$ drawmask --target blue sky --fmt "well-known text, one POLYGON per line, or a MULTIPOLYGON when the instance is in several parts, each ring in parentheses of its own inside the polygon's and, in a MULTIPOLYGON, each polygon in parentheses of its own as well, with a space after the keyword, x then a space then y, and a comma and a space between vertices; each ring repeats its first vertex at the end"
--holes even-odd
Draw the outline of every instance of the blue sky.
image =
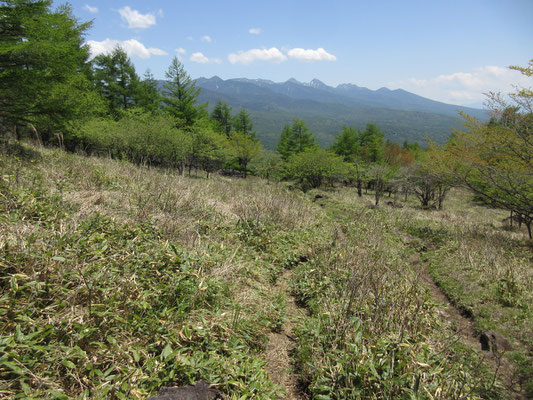
POLYGON ((483 101, 483 93, 490 91, 510 92, 512 83, 529 85, 517 72, 506 69, 510 65, 526 65, 533 56, 533 0, 481 0, 295 1, 231 1, 202 1, 70 0, 75 15, 82 21, 93 20, 94 24, 86 38, 95 54, 108 51, 119 43, 127 50, 140 76, 149 68, 156 78, 163 79, 172 57, 178 56, 192 78, 217 76, 224 79, 241 77, 269 79, 279 82, 292 78, 306 82, 316 78, 332 86, 342 83, 352 83, 373 89, 382 87, 401 88, 434 99, 456 104, 478 104, 483 101))

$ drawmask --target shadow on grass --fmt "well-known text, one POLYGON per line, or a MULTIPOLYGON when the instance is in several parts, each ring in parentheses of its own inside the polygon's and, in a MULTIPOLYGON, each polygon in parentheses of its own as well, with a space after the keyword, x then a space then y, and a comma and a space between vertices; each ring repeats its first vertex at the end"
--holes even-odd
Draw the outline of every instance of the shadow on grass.
POLYGON ((34 160, 42 160, 42 155, 39 151, 20 142, 14 142, 4 138, 0 138, 0 154, 5 155, 14 156, 22 160, 27 160, 25 161, 34 160))

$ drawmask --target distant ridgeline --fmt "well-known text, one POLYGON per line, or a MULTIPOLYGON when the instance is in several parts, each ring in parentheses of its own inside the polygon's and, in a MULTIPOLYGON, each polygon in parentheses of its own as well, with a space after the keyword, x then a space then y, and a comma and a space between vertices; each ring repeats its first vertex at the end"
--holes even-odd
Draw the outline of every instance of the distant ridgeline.
POLYGON ((220 99, 237 111, 242 107, 249 111, 259 138, 265 147, 274 149, 284 125, 291 122, 294 117, 298 117, 306 121, 322 146, 329 146, 345 124, 362 129, 369 123, 373 123, 386 133, 386 138, 398 143, 418 141, 422 146, 426 137, 443 144, 451 134, 451 128, 461 128, 459 110, 482 120, 488 119, 485 110, 457 106, 434 101, 414 94, 401 89, 393 90, 382 88, 375 91, 351 84, 342 84, 335 87, 328 86, 316 79, 308 83, 302 83, 292 79, 282 83, 277 83, 267 80, 241 78, 224 80, 216 76, 209 79, 203 78, 196 79, 196 85, 202 89, 199 98, 200 103, 208 102, 210 111, 220 99))

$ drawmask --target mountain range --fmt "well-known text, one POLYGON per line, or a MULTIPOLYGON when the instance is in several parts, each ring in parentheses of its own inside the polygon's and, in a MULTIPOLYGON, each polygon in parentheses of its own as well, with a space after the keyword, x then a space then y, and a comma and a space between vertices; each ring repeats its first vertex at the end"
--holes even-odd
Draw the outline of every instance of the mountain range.
POLYGON ((200 78, 195 81, 197 87, 201 88, 199 103, 209 102, 209 109, 213 108, 217 101, 223 101, 233 108, 234 113, 244 107, 250 114, 259 138, 266 148, 275 148, 282 128, 295 117, 305 120, 323 146, 328 146, 343 127, 351 125, 363 130, 367 123, 374 123, 384 132, 386 138, 398 143, 417 141, 424 146, 426 138, 443 144, 450 135, 452 129, 461 127, 461 119, 459 111, 483 120, 487 118, 486 110, 457 106, 428 99, 401 89, 391 90, 387 88, 372 90, 352 84, 341 84, 335 87, 329 86, 317 79, 304 83, 292 78, 280 84, 269 80, 240 78, 224 80, 215 76, 211 78, 200 78))

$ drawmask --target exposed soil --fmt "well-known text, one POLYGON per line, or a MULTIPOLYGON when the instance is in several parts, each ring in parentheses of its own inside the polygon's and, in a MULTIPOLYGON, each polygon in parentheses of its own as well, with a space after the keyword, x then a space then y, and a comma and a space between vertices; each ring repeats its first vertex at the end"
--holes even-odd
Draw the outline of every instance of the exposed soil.
POLYGON ((458 308, 454 306, 446 295, 436 284, 423 263, 421 263, 419 254, 414 254, 410 261, 417 270, 419 277, 422 282, 429 290, 432 299, 436 302, 442 305, 438 311, 440 317, 448 322, 452 327, 456 335, 473 348, 481 350, 479 336, 474 329, 472 320, 466 316, 458 308))
POLYGON ((265 352, 266 367, 271 380, 285 389, 286 394, 284 399, 289 400, 300 400, 308 398, 299 389, 299 380, 298 376, 294 371, 293 364, 291 358, 291 352, 295 346, 294 336, 292 330, 297 323, 298 319, 306 317, 305 310, 298 307, 293 296, 291 294, 288 286, 292 273, 290 270, 285 270, 283 274, 278 279, 277 284, 273 289, 273 294, 281 293, 285 294, 287 301, 285 311, 286 320, 282 327, 281 332, 270 332, 269 339, 265 352))

